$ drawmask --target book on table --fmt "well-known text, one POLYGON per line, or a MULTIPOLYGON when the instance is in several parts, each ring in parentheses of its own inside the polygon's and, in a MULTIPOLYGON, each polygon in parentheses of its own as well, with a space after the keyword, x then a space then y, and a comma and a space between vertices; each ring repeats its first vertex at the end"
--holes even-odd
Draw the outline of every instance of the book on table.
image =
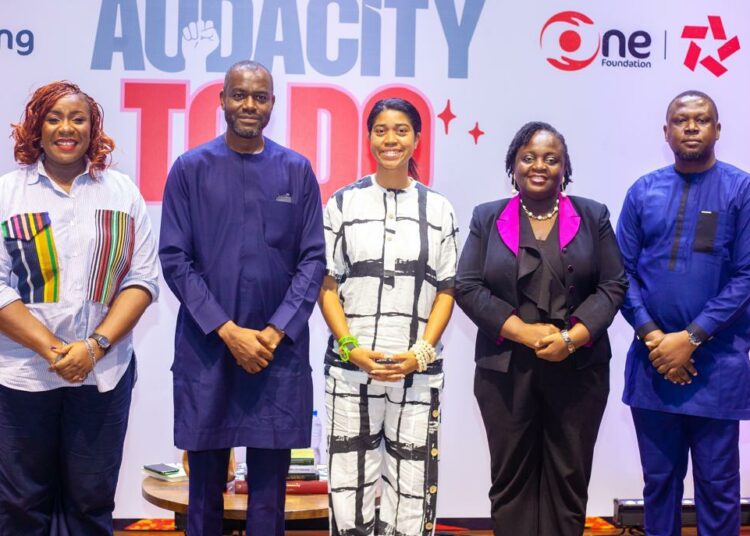
POLYGON ((290 465, 288 472, 290 474, 318 474, 318 467, 314 465, 290 465))
POLYGON ((161 463, 159 464, 151 464, 143 466, 143 473, 146 475, 156 479, 168 482, 180 482, 188 480, 188 477, 181 463, 161 463))
MULTIPOLYGON (((311 480, 307 481, 301 480, 295 481, 286 481, 286 493, 289 495, 307 495, 328 494, 328 482, 321 480, 311 480)), ((248 494, 248 485, 246 481, 242 480, 235 481, 234 494, 248 494)))
POLYGON ((290 465, 315 465, 315 458, 313 449, 309 448, 305 448, 301 449, 291 449, 291 458, 290 465))
POLYGON ((320 480, 319 475, 317 471, 313 473, 288 473, 286 480, 289 481, 295 481, 299 480, 303 481, 307 481, 320 480))

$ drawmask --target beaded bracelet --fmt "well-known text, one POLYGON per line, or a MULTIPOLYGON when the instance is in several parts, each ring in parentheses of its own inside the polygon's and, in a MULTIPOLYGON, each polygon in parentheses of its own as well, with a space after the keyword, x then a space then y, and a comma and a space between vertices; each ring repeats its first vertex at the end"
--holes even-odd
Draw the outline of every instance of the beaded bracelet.
POLYGON ((89 339, 84 339, 83 341, 86 347, 88 354, 88 356, 91 362, 92 366, 92 371, 97 364, 95 350, 92 343, 91 343, 89 339))
POLYGON ((423 339, 418 339, 409 350, 415 354, 417 361, 417 372, 423 372, 427 370, 428 365, 434 362, 437 357, 437 353, 433 345, 423 339))
POLYGON ((338 339, 339 355, 341 362, 348 362, 350 358, 350 352, 354 349, 359 347, 359 343, 356 337, 352 335, 348 335, 338 339))

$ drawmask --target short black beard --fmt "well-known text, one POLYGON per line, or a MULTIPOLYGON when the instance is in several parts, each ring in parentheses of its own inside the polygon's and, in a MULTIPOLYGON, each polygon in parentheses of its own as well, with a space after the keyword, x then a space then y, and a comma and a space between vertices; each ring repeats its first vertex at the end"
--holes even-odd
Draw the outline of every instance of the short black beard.
POLYGON ((692 162, 695 161, 699 161, 707 159, 710 154, 710 149, 705 149, 702 151, 677 151, 676 154, 679 160, 692 162))
POLYGON ((251 139, 257 137, 262 134, 262 128, 252 128, 242 129, 237 127, 235 123, 231 123, 231 130, 238 136, 247 139, 251 139))

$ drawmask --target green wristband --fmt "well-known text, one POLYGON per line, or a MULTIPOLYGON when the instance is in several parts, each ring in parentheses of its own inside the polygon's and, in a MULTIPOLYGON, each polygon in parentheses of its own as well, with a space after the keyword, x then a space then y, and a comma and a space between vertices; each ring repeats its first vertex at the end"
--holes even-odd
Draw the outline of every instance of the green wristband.
POLYGON ((340 361, 344 362, 348 362, 350 357, 350 352, 355 348, 359 347, 359 343, 356 337, 352 335, 341 337, 338 341, 340 361))

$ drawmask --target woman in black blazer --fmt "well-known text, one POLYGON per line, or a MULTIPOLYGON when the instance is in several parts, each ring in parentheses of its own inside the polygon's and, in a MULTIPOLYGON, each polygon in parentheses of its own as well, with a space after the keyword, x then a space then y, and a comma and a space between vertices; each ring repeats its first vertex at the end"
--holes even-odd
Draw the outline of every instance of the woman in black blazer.
POLYGON ((519 193, 511 198, 483 204, 475 207, 468 236, 458 265, 456 302, 478 327, 475 351, 476 369, 474 390, 486 429, 491 455, 492 484, 490 494, 495 535, 530 536, 580 536, 584 530, 587 496, 594 446, 609 391, 609 360, 611 353, 606 330, 623 302, 627 281, 606 206, 590 200, 562 193, 570 179, 572 168, 563 136, 547 123, 534 122, 524 125, 515 136, 506 155, 506 169, 519 193))

